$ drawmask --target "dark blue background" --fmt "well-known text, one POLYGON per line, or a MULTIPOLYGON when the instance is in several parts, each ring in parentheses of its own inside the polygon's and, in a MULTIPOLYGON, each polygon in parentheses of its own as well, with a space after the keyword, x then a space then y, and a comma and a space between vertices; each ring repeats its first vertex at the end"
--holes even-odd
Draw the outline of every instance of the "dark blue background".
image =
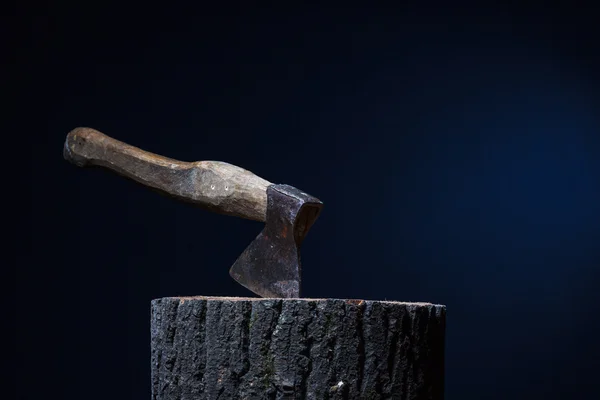
POLYGON ((15 70, 18 125, 30 147, 31 202, 27 249, 16 261, 17 319, 17 398, 108 399, 147 399, 150 395, 149 303, 152 298, 181 295, 247 296, 251 293, 231 279, 226 270, 261 229, 260 223, 212 214, 163 197, 109 172, 76 168, 62 159, 62 144, 69 129, 87 125, 142 149, 185 161, 219 160, 242 166, 271 181, 291 184, 322 199, 326 207, 303 245, 304 296, 436 302, 447 305, 446 399, 533 399, 596 398, 600 356, 598 336, 600 236, 600 136, 599 45, 592 41, 598 17, 592 9, 501 5, 471 7, 413 2, 394 8, 287 8, 226 6, 223 10, 163 3, 154 7, 44 6, 14 9, 22 22, 14 35, 16 45, 5 53, 15 70))

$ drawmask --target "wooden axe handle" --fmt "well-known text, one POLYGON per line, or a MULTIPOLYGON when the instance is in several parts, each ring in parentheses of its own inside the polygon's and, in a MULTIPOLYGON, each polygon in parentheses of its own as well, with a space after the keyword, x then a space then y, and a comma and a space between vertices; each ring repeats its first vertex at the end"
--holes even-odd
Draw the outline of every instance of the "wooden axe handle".
POLYGON ((145 151, 119 141, 91 128, 79 127, 68 133, 64 146, 64 158, 78 166, 98 166, 110 169, 119 174, 168 195, 218 213, 264 222, 266 218, 267 196, 266 189, 271 183, 244 169, 224 162, 214 161, 182 162, 145 151))

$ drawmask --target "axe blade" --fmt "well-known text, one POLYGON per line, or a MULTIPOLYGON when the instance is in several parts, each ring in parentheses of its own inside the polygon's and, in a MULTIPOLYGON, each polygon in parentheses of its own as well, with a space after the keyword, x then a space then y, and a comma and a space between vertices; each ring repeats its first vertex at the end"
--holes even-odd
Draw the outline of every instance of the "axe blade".
POLYGON ((230 269, 230 276, 243 286, 262 297, 279 298, 300 298, 301 272, 300 247, 308 231, 319 215, 323 205, 321 201, 289 185, 273 185, 267 187, 267 207, 265 227, 252 243, 245 250, 238 258, 230 269))

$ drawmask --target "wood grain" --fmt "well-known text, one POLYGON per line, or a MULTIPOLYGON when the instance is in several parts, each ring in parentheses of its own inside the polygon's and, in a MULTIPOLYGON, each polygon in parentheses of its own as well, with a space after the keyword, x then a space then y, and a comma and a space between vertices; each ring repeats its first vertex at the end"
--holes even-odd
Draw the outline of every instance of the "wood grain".
POLYGON ((65 141, 63 153, 65 158, 79 166, 96 166, 108 169, 169 196, 191 203, 214 212, 264 222, 266 218, 267 198, 266 189, 271 183, 247 170, 225 162, 211 161, 183 162, 148 152, 117 140, 91 128, 80 127, 69 132, 65 141))

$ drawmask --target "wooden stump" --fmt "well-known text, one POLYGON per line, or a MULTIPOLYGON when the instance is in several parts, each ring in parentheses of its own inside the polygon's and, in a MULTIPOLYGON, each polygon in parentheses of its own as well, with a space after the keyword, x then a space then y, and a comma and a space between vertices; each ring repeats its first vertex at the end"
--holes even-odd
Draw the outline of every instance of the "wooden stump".
POLYGON ((209 297, 172 297, 153 300, 151 306, 152 400, 246 399, 443 399, 444 381, 444 354, 445 306, 422 303, 328 299, 276 299, 209 297))

